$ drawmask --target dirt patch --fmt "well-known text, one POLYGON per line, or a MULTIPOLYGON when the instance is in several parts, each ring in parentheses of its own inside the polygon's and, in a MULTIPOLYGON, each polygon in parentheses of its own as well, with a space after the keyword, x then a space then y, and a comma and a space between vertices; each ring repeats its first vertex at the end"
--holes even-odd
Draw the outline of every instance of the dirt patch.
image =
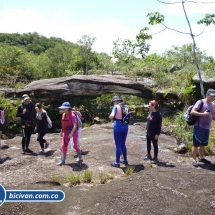
POLYGON ((135 168, 135 172, 128 177, 125 173, 125 166, 121 164, 121 168, 114 168, 110 166, 110 162, 115 160, 115 148, 112 131, 112 124, 96 125, 86 128, 82 132, 82 149, 84 153, 81 170, 75 161, 75 153, 73 149, 69 149, 67 156, 67 164, 59 167, 55 164, 59 162, 61 151, 60 152, 61 139, 58 134, 47 134, 46 138, 51 144, 45 156, 38 156, 37 154, 40 150, 39 144, 36 140, 36 135, 32 135, 30 146, 34 153, 30 155, 21 155, 21 137, 16 137, 4 142, 10 147, 1 151, 1 157, 3 162, 0 166, 0 183, 4 186, 6 190, 31 189, 59 189, 65 191, 65 197, 64 201, 56 203, 13 203, 5 202, 1 207, 0 214, 33 214, 53 215, 63 214, 67 215, 86 214, 153 214, 165 215, 180 214, 215 214, 215 193, 213 184, 214 180, 215 158, 211 156, 209 158, 213 163, 209 165, 201 164, 198 168, 194 168, 191 164, 190 156, 176 154, 168 148, 176 145, 175 140, 165 135, 161 135, 159 143, 159 165, 153 165, 148 161, 143 161, 146 150, 144 123, 139 124, 130 126, 127 140, 128 158, 129 164, 135 168), (94 182, 90 184, 82 184, 72 187, 67 186, 66 179, 69 173, 74 172, 81 172, 85 169, 92 170, 94 174, 93 179, 94 182), (99 183, 98 175, 101 171, 105 173, 110 173, 115 175, 114 179, 103 185, 99 183), (61 176, 65 181, 60 185, 53 183, 51 179, 54 176, 61 176))

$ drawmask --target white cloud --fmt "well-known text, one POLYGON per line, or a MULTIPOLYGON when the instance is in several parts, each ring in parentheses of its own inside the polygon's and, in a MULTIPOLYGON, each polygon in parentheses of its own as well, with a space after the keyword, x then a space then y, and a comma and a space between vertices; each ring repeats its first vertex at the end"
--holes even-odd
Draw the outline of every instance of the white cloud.
MULTIPOLYGON (((215 4, 212 4, 194 3, 190 1, 189 3, 189 1, 184 4, 187 15, 190 16, 197 13, 203 14, 208 13, 213 13, 215 9, 215 4)), ((163 5, 165 13, 165 14, 172 15, 176 16, 176 15, 180 16, 184 16, 184 12, 183 10, 182 3, 178 3, 176 4, 171 4, 163 5)), ((171 0, 170 3, 176 2, 175 0, 171 0)), ((204 2, 204 0, 202 0, 198 2, 204 2)), ((194 1, 197 2, 199 1, 194 1)))
MULTIPOLYGON (((91 36, 96 37, 96 41, 93 46, 93 50, 100 52, 106 52, 107 54, 111 54, 114 41, 119 38, 134 40, 140 29, 130 29, 126 24, 121 21, 112 19, 104 19, 89 23, 88 22, 82 23, 79 22, 77 17, 73 14, 66 14, 62 11, 59 11, 52 14, 46 14, 43 16, 28 8, 22 9, 7 9, 0 13, 0 32, 7 33, 21 33, 36 32, 47 37, 53 36, 54 37, 59 37, 65 40, 76 43, 78 39, 80 39, 82 35, 87 34, 91 36)), ((151 47, 151 53, 155 52, 157 51, 160 55, 166 50, 171 49, 172 45, 180 46, 186 43, 192 43, 192 40, 190 36, 177 33, 172 31, 167 30, 154 36, 152 41, 150 41, 151 47)), ((209 26, 200 37, 196 38, 197 46, 201 48, 201 50, 206 50, 208 54, 215 56, 215 49, 213 45, 213 40, 212 36, 214 31, 214 26, 209 26)), ((192 24, 194 34, 201 32, 202 26, 192 24)), ((154 27, 150 27, 150 33, 154 33, 159 31, 163 28, 160 26, 156 26, 154 27)), ((181 26, 178 30, 189 32, 188 26, 181 26)))

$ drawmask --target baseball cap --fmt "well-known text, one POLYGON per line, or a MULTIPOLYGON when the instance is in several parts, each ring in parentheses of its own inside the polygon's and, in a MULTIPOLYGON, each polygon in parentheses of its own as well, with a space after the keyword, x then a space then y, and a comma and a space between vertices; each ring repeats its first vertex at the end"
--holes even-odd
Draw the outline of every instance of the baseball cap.
POLYGON ((29 97, 28 94, 24 94, 23 96, 22 94, 22 98, 27 97, 29 97))
POLYGON ((58 108, 61 109, 66 109, 69 108, 67 109, 72 108, 69 102, 65 102, 58 108))
POLYGON ((206 94, 211 96, 215 96, 215 90, 213 89, 208 89, 206 94))

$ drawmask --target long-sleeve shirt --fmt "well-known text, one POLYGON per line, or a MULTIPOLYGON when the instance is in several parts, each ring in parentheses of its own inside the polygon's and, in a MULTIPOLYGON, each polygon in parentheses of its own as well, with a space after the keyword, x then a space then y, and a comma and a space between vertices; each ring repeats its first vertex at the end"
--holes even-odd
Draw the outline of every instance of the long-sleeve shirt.
POLYGON ((152 138, 153 137, 156 135, 160 135, 162 122, 162 117, 159 111, 155 111, 157 112, 149 112, 149 114, 147 118, 147 126, 146 128, 148 136, 149 134, 152 138))

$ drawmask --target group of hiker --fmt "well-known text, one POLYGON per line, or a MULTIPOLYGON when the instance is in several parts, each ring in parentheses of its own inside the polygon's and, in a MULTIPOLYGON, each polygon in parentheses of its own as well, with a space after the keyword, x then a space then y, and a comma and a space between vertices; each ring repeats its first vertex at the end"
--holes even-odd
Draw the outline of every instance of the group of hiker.
MULTIPOLYGON (((193 159, 192 165, 198 168, 198 162, 212 163, 204 157, 204 147, 208 145, 210 131, 212 120, 215 120, 215 105, 213 102, 215 99, 215 89, 209 89, 206 94, 206 98, 196 102, 191 111, 191 115, 198 116, 198 119, 194 125, 193 134, 193 145, 192 149, 193 159), (197 162, 197 155, 199 152, 199 157, 197 162)), ((48 148, 49 144, 44 138, 44 137, 48 130, 48 122, 47 118, 49 118, 41 103, 34 104, 27 94, 24 94, 22 103, 18 107, 16 116, 21 118, 22 136, 22 154, 29 153, 33 153, 29 146, 34 118, 33 114, 36 110, 36 126, 34 131, 38 133, 37 140, 40 144, 41 150, 38 154, 43 156, 45 153, 45 149, 48 148)), ((116 149, 116 158, 115 162, 111 162, 111 166, 119 168, 120 164, 128 165, 126 142, 128 131, 130 113, 126 107, 122 99, 118 96, 114 96, 111 101, 112 110, 109 117, 113 121, 113 133, 116 149), (123 159, 119 160, 121 156, 123 159)), ((62 138, 61 148, 62 150, 60 162, 56 165, 65 165, 68 146, 69 146, 70 142, 77 153, 77 157, 76 161, 78 162, 82 160, 82 152, 80 146, 81 127, 78 127, 78 119, 84 120, 80 112, 74 110, 69 102, 65 102, 58 108, 63 111, 61 122, 61 126, 60 135, 62 138)), ((150 160, 155 164, 159 163, 158 156, 158 142, 161 131, 162 123, 162 115, 159 110, 159 106, 157 100, 151 100, 148 105, 148 110, 149 110, 147 118, 146 135, 146 155, 142 158, 145 160, 150 160), (153 158, 151 154, 151 142, 154 150, 153 158)), ((0 137, 2 133, 4 121, 4 109, 0 105, 0 137)))

